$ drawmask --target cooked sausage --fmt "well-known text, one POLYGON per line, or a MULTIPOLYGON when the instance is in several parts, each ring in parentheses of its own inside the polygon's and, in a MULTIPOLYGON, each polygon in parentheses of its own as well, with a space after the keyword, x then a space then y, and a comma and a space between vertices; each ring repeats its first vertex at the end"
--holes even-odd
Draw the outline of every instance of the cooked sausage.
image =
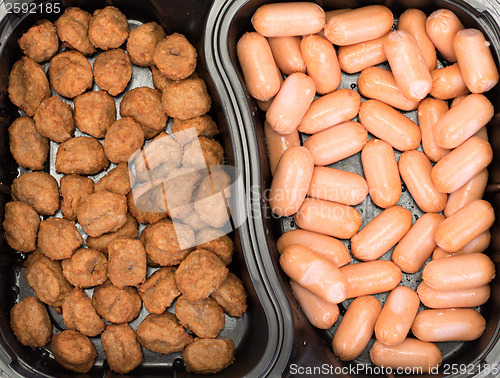
POLYGON ((476 307, 486 303, 490 296, 490 286, 486 285, 471 289, 455 290, 438 290, 434 289, 424 282, 422 282, 417 289, 417 293, 421 301, 426 307, 438 309, 447 308, 461 308, 476 307))
POLYGON ((384 62, 387 60, 384 48, 384 42, 387 35, 368 41, 345 46, 340 46, 338 50, 338 57, 340 68, 345 72, 351 74, 355 73, 384 62))
POLYGON ((402 191, 398 168, 393 149, 388 143, 378 139, 371 139, 362 150, 361 157, 363 169, 368 186, 371 199, 378 207, 386 208, 393 206, 397 203, 401 195, 402 191))
POLYGON ((297 146, 288 149, 284 152, 278 164, 271 186, 269 194, 269 203, 272 210, 276 214, 280 216, 289 216, 295 214, 301 206, 306 196, 314 168, 313 160, 309 151, 305 147, 297 146))
POLYGON ((355 154, 361 150, 367 142, 368 136, 366 129, 357 122, 349 121, 322 131, 313 135, 306 140, 303 146, 311 152, 315 165, 328 165, 346 158, 355 154))
POLYGON ((432 78, 428 67, 415 39, 412 34, 402 30, 390 32, 384 44, 385 51, 389 64, 400 89, 404 96, 412 100, 421 100, 430 92, 432 85, 432 78))
POLYGON ((426 25, 426 30, 429 37, 434 45, 444 58, 449 62, 455 62, 457 61, 455 52, 453 46, 454 37, 458 31, 464 28, 457 16, 451 11, 447 9, 441 9, 434 12, 427 18, 426 25))
POLYGON ((412 289, 405 286, 398 286, 390 292, 376 322, 374 330, 377 340, 388 346, 395 346, 400 344, 405 340, 419 309, 420 301, 418 296, 412 289))
POLYGON ((270 167, 271 173, 274 176, 275 171, 279 161, 283 153, 289 148, 296 146, 300 146, 300 138, 297 130, 293 131, 289 134, 285 135, 280 134, 273 130, 269 123, 265 122, 264 127, 265 136, 270 167))
POLYGON ((357 232, 362 222, 362 218, 359 212, 355 209, 349 206, 333 202, 310 198, 306 198, 300 209, 295 215, 294 219, 297 226, 303 229, 320 233, 342 239, 349 239, 357 232))
POLYGON ((338 169, 319 166, 315 166, 308 192, 309 197, 327 200, 348 205, 356 205, 362 202, 368 194, 368 186, 364 178, 358 174, 338 169))
POLYGON ((466 29, 457 32, 453 41, 453 46, 463 78, 469 90, 473 93, 483 93, 488 91, 498 83, 499 79, 499 73, 489 47, 490 43, 485 38, 482 32, 476 29, 466 29))
POLYGON ((342 302, 346 297, 346 289, 347 283, 346 278, 334 264, 306 247, 298 245, 291 245, 284 250, 280 258, 280 264, 283 270, 289 277, 308 290, 322 299, 330 303, 336 304, 342 302))
POLYGON ((363 296, 357 298, 351 302, 334 335, 332 342, 333 351, 338 358, 343 361, 349 361, 354 359, 360 355, 366 347, 372 336, 375 324, 382 308, 379 300, 372 296, 363 296))
POLYGON ((345 265, 351 262, 351 258, 346 246, 340 241, 332 237, 314 232, 304 230, 296 229, 285 232, 277 241, 276 245, 277 249, 280 254, 290 245, 297 244, 302 245, 321 255, 329 260, 338 267, 345 265))
POLYGON ((479 338, 483 333, 486 327, 486 321, 478 312, 472 309, 433 309, 422 311, 418 313, 411 328, 413 334, 420 340, 430 342, 463 341, 470 341, 479 338))
POLYGON ((381 37, 387 33, 391 28, 394 22, 394 18, 392 13, 387 7, 380 5, 371 5, 334 15, 325 26, 324 31, 325 37, 332 43, 339 46, 351 45, 381 37))
POLYGON ((361 104, 358 117, 361 124, 365 127, 368 132, 390 144, 394 148, 401 151, 415 149, 420 145, 421 137, 420 130, 416 124, 397 110, 386 104, 377 100, 367 100, 361 104))
POLYGON ((405 273, 416 273, 422 267, 433 252, 436 247, 434 239, 434 232, 439 223, 445 219, 441 214, 430 213, 426 213, 418 219, 407 233, 396 246, 392 254, 392 259, 397 266, 405 273))
POLYGON ((437 99, 447 100, 467 94, 469 91, 464 81, 458 64, 453 64, 453 65, 431 71, 432 81, 432 88, 429 94, 437 99))
POLYGON ((300 50, 300 44, 301 38, 297 36, 293 36, 289 37, 272 37, 267 39, 270 46, 276 63, 283 74, 288 75, 297 72, 306 73, 306 66, 300 50))
POLYGON ((431 176, 431 172, 433 167, 430 161, 424 153, 416 150, 411 150, 403 153, 400 157, 398 165, 400 174, 409 191, 419 208, 424 212, 438 213, 444 210, 447 200, 447 194, 438 192, 434 185, 431 176))
POLYGON ((493 153, 490 143, 475 136, 470 138, 447 155, 440 160, 433 168, 431 174, 432 180, 437 190, 443 193, 451 193, 459 189, 490 164, 493 157, 493 153))
POLYGON ((491 240, 491 233, 488 231, 486 231, 468 243, 462 248, 455 252, 451 253, 448 252, 439 247, 435 249, 432 256, 432 260, 438 260, 443 258, 452 257, 458 255, 475 253, 479 253, 485 251, 490 244, 491 240))
POLYGON ((341 267, 340 269, 347 279, 347 298, 354 298, 366 295, 381 293, 394 289, 400 282, 402 278, 401 270, 391 261, 383 260, 378 260, 374 261, 351 264, 341 267))
POLYGON ((266 120, 276 132, 286 135, 294 132, 314 99, 316 90, 313 80, 308 76, 302 73, 291 73, 283 83, 278 93, 277 93, 266 114, 266 120))
POLYGON ((357 259, 363 261, 371 261, 379 258, 400 241, 410 228, 412 223, 412 214, 407 210, 398 206, 393 206, 383 211, 372 220, 360 231, 351 238, 351 253, 357 259))
POLYGON ((330 303, 322 299, 292 280, 291 279, 290 285, 297 300, 310 323, 315 327, 321 329, 327 329, 331 328, 338 318, 339 314, 339 309, 337 304, 330 303))
POLYGON ((431 98, 425 98, 420 104, 418 108, 418 122, 421 133, 423 151, 432 162, 437 162, 449 153, 449 151, 438 146, 434 136, 434 129, 439 117, 448 111, 448 104, 444 101, 431 98))
POLYGON ((298 127, 298 131, 309 134, 313 134, 331 127, 353 119, 358 114, 361 102, 360 95, 356 92, 349 89, 341 89, 321 97, 313 101, 310 107, 298 127))
POLYGON ((483 198, 489 175, 487 169, 484 169, 476 175, 468 182, 456 191, 450 194, 447 201, 446 206, 444 210, 444 216, 449 217, 457 211, 469 203, 475 200, 483 198))
POLYGON ((459 96, 453 99, 452 103, 450 105, 450 109, 454 107, 460 103, 467 95, 461 95, 463 96, 459 96))

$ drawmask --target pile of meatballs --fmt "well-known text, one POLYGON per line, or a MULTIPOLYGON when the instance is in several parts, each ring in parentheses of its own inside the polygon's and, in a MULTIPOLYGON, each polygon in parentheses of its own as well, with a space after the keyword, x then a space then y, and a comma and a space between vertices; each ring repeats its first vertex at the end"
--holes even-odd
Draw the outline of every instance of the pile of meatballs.
POLYGON ((109 368, 120 374, 128 373, 143 362, 142 347, 163 355, 181 351, 188 372, 215 373, 229 366, 234 360, 234 344, 230 339, 218 336, 225 323, 225 315, 241 318, 246 310, 246 294, 242 282, 226 268, 231 263, 234 245, 222 228, 228 221, 228 202, 214 200, 218 191, 229 197, 230 176, 221 168, 225 152, 214 138, 218 133, 218 127, 208 114, 211 102, 205 83, 196 73, 197 51, 182 34, 169 35, 155 22, 144 23, 131 31, 125 15, 117 8, 108 6, 91 14, 79 8, 69 8, 53 23, 44 19, 25 32, 18 41, 24 56, 14 64, 10 74, 8 92, 11 101, 23 114, 9 126, 10 150, 22 173, 13 182, 11 188, 12 201, 6 204, 3 226, 7 243, 13 249, 27 254, 24 274, 36 297, 28 295, 11 309, 11 326, 18 340, 28 347, 44 347, 49 343, 54 358, 63 367, 78 373, 90 372, 98 355, 92 339, 99 336, 109 368), (133 65, 151 68, 154 87, 138 87, 127 91, 133 72, 133 65), (62 315, 67 330, 54 334, 46 304, 62 315), (143 305, 149 313, 135 331, 128 323, 139 316, 143 305), (122 94, 118 117, 114 97, 122 94), (173 118, 172 132, 166 133, 168 117, 173 118), (49 157, 49 149, 56 151, 55 160, 49 157), (47 173, 49 166, 56 171, 54 175, 47 173))

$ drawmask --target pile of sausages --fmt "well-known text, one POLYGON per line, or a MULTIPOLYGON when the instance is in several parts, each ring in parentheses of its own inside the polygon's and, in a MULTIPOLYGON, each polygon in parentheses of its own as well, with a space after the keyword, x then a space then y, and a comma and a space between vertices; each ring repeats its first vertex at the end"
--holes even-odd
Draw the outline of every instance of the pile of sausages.
POLYGON ((265 133, 273 179, 269 194, 269 204, 274 214, 285 217, 293 216, 298 229, 284 233, 277 242, 281 267, 291 279, 291 287, 305 314, 314 326, 327 330, 339 319, 338 303, 353 298, 333 337, 333 351, 342 360, 353 360, 362 353, 375 333, 376 340, 369 353, 374 365, 389 367, 422 367, 424 372, 442 363, 442 353, 434 342, 475 340, 485 331, 486 321, 474 307, 484 304, 490 296, 489 283, 495 275, 494 263, 484 252, 492 239, 489 230, 495 218, 492 206, 482 199, 488 178, 487 166, 491 163, 493 154, 485 127, 494 115, 493 105, 484 94, 498 83, 499 74, 487 41, 480 30, 465 28, 454 13, 446 9, 437 10, 429 16, 417 9, 409 9, 399 16, 397 30, 393 30, 394 16, 388 8, 378 5, 327 12, 314 3, 278 3, 262 5, 253 15, 252 22, 256 32, 244 33, 237 45, 237 53, 248 91, 266 114, 265 133), (358 153, 361 157, 364 176, 326 166, 358 153), (353 206, 360 204, 368 196, 383 211, 361 229, 362 216, 353 206), (409 210, 397 205, 402 192, 401 178, 423 214, 412 226, 412 215, 409 210), (402 272, 413 274, 423 269, 422 282, 416 291, 401 285, 402 272), (358 81, 359 94, 351 89, 339 89, 342 71, 349 74, 360 73, 358 81), (418 109, 418 124, 400 112, 418 109), (373 294, 391 291, 383 306, 373 294), (394 247, 391 261, 379 259, 394 247), (445 62, 443 68, 437 68, 438 51, 445 62), (391 71, 375 66, 388 60, 391 71), (309 135, 301 147, 299 132, 309 135), (350 240, 350 252, 338 238, 350 240), (394 150, 403 152, 397 162, 394 150), (419 312, 420 303, 429 308, 419 312), (361 95, 369 99, 361 103, 361 95))

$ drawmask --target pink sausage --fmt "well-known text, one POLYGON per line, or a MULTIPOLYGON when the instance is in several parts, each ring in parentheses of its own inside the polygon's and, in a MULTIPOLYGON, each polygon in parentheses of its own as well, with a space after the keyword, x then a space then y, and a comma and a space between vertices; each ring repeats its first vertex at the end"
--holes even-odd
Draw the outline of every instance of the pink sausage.
POLYGON ((301 38, 297 36, 293 36, 291 37, 272 37, 268 39, 269 44, 275 60, 281 71, 286 75, 290 75, 296 72, 306 73, 306 66, 300 50, 300 44, 301 38))
POLYGON ((438 146, 434 136, 434 132, 435 126, 440 116, 447 112, 449 110, 446 101, 438 100, 431 98, 425 98, 420 104, 418 108, 418 121, 422 137, 422 145, 424 152, 431 161, 437 162, 449 153, 449 151, 438 146))
POLYGON ((491 233, 488 231, 486 231, 480 235, 467 244, 462 248, 455 252, 451 253, 448 252, 439 247, 436 248, 433 253, 432 260, 438 260, 444 258, 452 257, 458 255, 484 252, 490 244, 491 240, 491 233))
POLYGON ((274 129, 265 121, 264 126, 265 136, 266 142, 271 173, 274 176, 276 168, 280 159, 282 155, 288 148, 296 146, 300 146, 300 139, 298 131, 296 130, 286 135, 280 134, 273 130, 274 129))
POLYGON ((464 28, 457 16, 451 11, 447 9, 441 9, 432 13, 428 18, 426 22, 426 30, 429 37, 437 49, 448 62, 456 62, 457 60, 453 45, 454 38, 458 31, 464 28))
POLYGON ((452 64, 454 65, 431 71, 432 81, 433 79, 432 88, 429 94, 437 99, 447 100, 467 94, 469 91, 464 81, 458 64, 452 64))
POLYGON ((446 206, 444 210, 444 216, 449 217, 457 211, 469 203, 475 200, 483 198, 489 175, 487 169, 483 169, 483 170, 473 177, 472 179, 459 189, 449 195, 446 206))
POLYGON ((462 290, 448 290, 450 291, 437 290, 432 288, 423 281, 417 288, 417 293, 422 303, 429 308, 459 308, 476 307, 486 303, 490 296, 490 286, 488 285, 481 286, 477 288, 462 290))
POLYGON ((384 43, 387 35, 368 41, 346 46, 340 46, 338 50, 338 57, 340 68, 345 72, 351 74, 362 71, 362 70, 384 62, 387 60, 384 48, 384 43))

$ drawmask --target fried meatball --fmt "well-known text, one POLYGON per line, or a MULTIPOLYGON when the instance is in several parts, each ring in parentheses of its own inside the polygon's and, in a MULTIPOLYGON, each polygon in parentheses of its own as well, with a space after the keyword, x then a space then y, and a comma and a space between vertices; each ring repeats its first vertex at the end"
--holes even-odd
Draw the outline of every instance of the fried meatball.
POLYGON ((44 305, 33 296, 27 296, 21 301, 15 304, 10 311, 10 321, 11 327, 16 337, 21 344, 32 347, 44 347, 50 340, 52 336, 52 325, 47 311, 44 305))
POLYGON ((83 242, 83 239, 73 221, 60 218, 49 218, 41 221, 38 233, 38 247, 45 256, 53 260, 60 260, 70 258, 76 250, 80 247, 83 242))
POLYGON ((195 79, 186 79, 172 84, 168 86, 162 95, 162 102, 163 108, 167 115, 173 118, 177 118, 181 120, 185 120, 205 114, 210 110, 211 103, 211 99, 208 93, 204 80, 200 78, 195 79))
POLYGON ((75 129, 73 114, 71 106, 61 101, 59 97, 54 95, 42 102, 35 112, 34 118, 35 126, 40 134, 58 143, 61 143, 73 137, 75 129))
POLYGON ((131 188, 131 184, 133 184, 135 180, 129 175, 128 164, 124 162, 121 162, 114 168, 109 171, 105 176, 101 177, 95 185, 95 191, 97 192, 106 190, 114 193, 122 195, 126 195, 130 192, 131 188))
POLYGON ((171 220, 165 219, 148 226, 142 231, 140 239, 144 244, 148 259, 150 263, 162 266, 169 266, 178 264, 194 249, 190 248, 194 245, 194 233, 188 226, 180 224, 174 224, 171 220))
POLYGON ((41 215, 53 215, 59 208, 59 190, 57 182, 51 175, 45 172, 28 172, 21 175, 14 180, 11 186, 11 194, 13 199, 15 200, 27 202, 36 211, 41 215))
POLYGON ((13 201, 6 204, 4 210, 4 218, 3 227, 5 234, 5 238, 9 246, 15 250, 23 252, 30 252, 36 249, 36 245, 37 235, 40 223, 40 217, 36 211, 31 206, 24 202, 20 201, 13 201))
POLYGON ((102 52, 96 59, 94 63, 94 78, 96 83, 100 89, 107 91, 110 95, 115 96, 123 92, 127 86, 132 76, 132 65, 128 56, 124 50, 120 49, 114 49, 108 51, 102 52))
POLYGON ((216 301, 211 298, 207 298, 195 301, 187 300, 183 294, 176 300, 175 310, 175 314, 181 325, 188 329, 201 338, 215 338, 224 326, 225 322, 225 317, 222 308, 218 305, 216 301))
POLYGON ((106 281, 103 285, 96 287, 93 294, 92 302, 98 314, 107 321, 118 324, 132 322, 138 315, 142 306, 142 303, 136 289, 131 287, 126 287, 122 289, 115 287, 110 281, 106 281))
POLYGON ((108 324, 101 336, 101 340, 106 358, 110 368, 112 370, 119 374, 126 374, 134 369, 143 362, 143 357, 140 344, 138 343, 136 335, 133 329, 127 324, 108 324))
POLYGON ((155 64, 161 72, 165 74, 168 79, 175 80, 180 80, 185 79, 193 73, 196 67, 197 59, 197 54, 196 50, 189 42, 184 35, 177 33, 173 33, 158 43, 154 49, 153 60, 155 64))
POLYGON ((51 59, 57 51, 59 47, 59 40, 54 25, 49 20, 40 20, 37 24, 33 26, 25 33, 21 37, 18 42, 19 45, 24 54, 38 63, 40 63, 51 59))
POLYGON ((227 199, 231 197, 230 190, 230 177, 224 170, 214 170, 211 174, 203 179, 199 187, 195 196, 194 208, 204 222, 215 228, 221 228, 229 221, 229 210, 226 203, 227 199))
POLYGON ((144 143, 144 134, 141 126, 130 117, 125 117, 116 121, 109 129, 103 143, 104 150, 109 160, 114 163, 127 162, 132 155, 137 151, 140 150, 144 143))
POLYGON ((180 326, 174 314, 167 312, 161 315, 153 314, 149 314, 137 328, 137 339, 142 346, 154 352, 164 354, 168 354, 181 351, 192 342, 193 338, 186 331, 182 326, 180 326))
POLYGON ((131 32, 127 41, 127 51, 133 64, 144 67, 148 67, 154 64, 153 61, 153 53, 158 42, 165 38, 166 34, 162 27, 155 22, 150 22, 141 25, 131 32))
POLYGON ((168 79, 165 74, 160 71, 156 66, 152 65, 150 68, 152 73, 153 84, 155 88, 161 92, 162 92, 174 81, 169 79, 168 79))
POLYGON ((101 252, 97 250, 89 248, 80 248, 68 259, 62 261, 62 271, 65 278, 73 285, 80 288, 88 288, 103 284, 107 279, 107 271, 108 263, 105 255, 101 252))
POLYGON ((135 218, 131 214, 127 213, 126 216, 126 222, 120 229, 115 232, 107 233, 102 235, 98 237, 87 237, 86 241, 86 245, 90 248, 96 249, 105 253, 107 253, 109 243, 114 240, 118 238, 125 238, 136 239, 139 235, 138 228, 138 224, 135 218))
POLYGON ((108 158, 107 158, 102 145, 98 140, 88 137, 74 137, 60 144, 56 155, 55 168, 57 173, 72 174, 93 175, 98 173, 107 168, 109 164, 108 158))
MULTIPOLYGON (((130 214, 140 223, 145 224, 153 224, 167 217, 169 215, 164 211, 157 212, 151 211, 145 211, 142 209, 146 209, 149 207, 144 203, 150 203, 151 199, 156 197, 156 193, 152 190, 139 197, 137 203, 132 192, 127 195, 127 203, 130 214)), ((161 185, 160 188, 161 191, 161 185)))
POLYGON ((74 100, 74 113, 76 126, 79 130, 96 138, 103 138, 110 127, 116 120, 116 108, 114 100, 106 91, 91 91, 77 96, 74 100))
POLYGON ((140 241, 136 239, 117 238, 108 245, 108 278, 113 284, 119 288, 127 286, 136 286, 144 282, 146 278, 147 266, 145 249, 140 241))
POLYGON ((48 139, 39 133, 35 126, 34 121, 28 117, 19 117, 10 125, 8 130, 9 134, 9 138, 10 150, 14 158, 19 165, 27 169, 34 170, 43 170, 48 156, 49 146, 48 139))
POLYGON ((96 349, 90 339, 79 332, 74 330, 66 330, 59 334, 55 334, 52 339, 51 350, 57 362, 63 367, 78 373, 88 373, 94 365, 97 355, 96 349))
POLYGON ((141 125, 146 139, 149 139, 155 136, 165 129, 167 121, 167 116, 163 110, 161 100, 161 94, 158 90, 146 87, 138 87, 127 92, 120 103, 120 113, 122 117, 132 117, 135 121, 141 125))
POLYGON ((171 218, 182 218, 188 215, 193 210, 193 193, 198 182, 201 176, 196 170, 189 168, 180 168, 172 171, 167 177, 164 183, 164 191, 168 213, 171 218))
POLYGON ((87 56, 96 52, 96 50, 89 40, 88 36, 89 22, 91 18, 91 14, 77 7, 68 7, 65 11, 55 22, 55 26, 60 40, 66 45, 73 49, 74 49, 87 56))
POLYGON ((203 136, 201 136, 189 143, 184 147, 184 151, 182 161, 184 167, 191 167, 197 169, 205 169, 207 166, 210 170, 212 165, 222 165, 224 161, 224 151, 220 143, 212 139, 207 138, 203 136))
POLYGON ((112 49, 120 47, 128 38, 130 30, 126 16, 117 8, 112 6, 108 6, 103 9, 94 12, 89 24, 88 36, 91 43, 97 48, 104 50, 112 49))
POLYGON ((49 98, 51 94, 48 80, 41 66, 31 59, 27 57, 23 57, 14 64, 10 73, 9 78, 8 94, 12 103, 25 112, 28 116, 32 117, 38 107, 45 99, 49 98))
POLYGON ((226 265, 230 264, 232 260, 232 255, 234 251, 234 245, 231 239, 226 235, 219 229, 207 228, 198 232, 196 236, 196 243, 198 247, 204 249, 209 250, 216 254, 226 265))
POLYGON ((76 221, 76 212, 78 207, 88 196, 94 192, 94 183, 90 178, 72 174, 63 176, 60 180, 60 190, 62 199, 61 202, 61 211, 65 219, 76 221))
POLYGON ((71 284, 67 281, 62 272, 61 263, 50 259, 43 255, 40 251, 36 250, 28 258, 25 263, 25 273, 26 279, 29 285, 34 291, 38 299, 44 303, 54 307, 60 307, 66 297, 72 289, 71 284))
POLYGON ((124 225, 126 221, 127 205, 125 196, 106 191, 102 191, 90 195, 79 207, 77 211, 77 219, 83 229, 89 236, 96 237, 109 232, 114 232, 118 230, 124 225))
MULTIPOLYGON (((180 219, 181 222, 189 226, 196 232, 208 227, 206 223, 202 221, 197 212, 193 209, 191 212, 184 217, 180 219)), ((197 246, 198 245, 198 241, 196 241, 197 246)))
POLYGON ((91 337, 95 337, 103 332, 105 325, 101 318, 97 314, 92 304, 91 300, 84 291, 79 288, 74 288, 66 297, 62 305, 62 314, 64 322, 67 328, 79 331, 84 335, 91 337))
POLYGON ((180 264, 175 273, 176 282, 181 293, 189 300, 194 301, 206 298, 221 285, 226 279, 228 274, 228 270, 224 264, 213 252, 202 249, 197 249, 187 256, 180 264))
POLYGON ((212 138, 219 133, 219 131, 216 124, 208 114, 203 115, 199 116, 186 120, 173 119, 172 132, 177 141, 182 145, 184 145, 192 141, 197 136, 203 136, 208 138, 212 138))
POLYGON ((84 55, 77 51, 72 50, 60 53, 51 59, 49 69, 49 76, 53 89, 62 96, 69 98, 73 98, 83 93, 92 86, 93 80, 92 67, 84 55))
POLYGON ((180 292, 177 287, 175 280, 175 269, 172 267, 165 267, 159 269, 152 274, 143 284, 139 286, 138 290, 145 307, 150 313, 157 314, 161 314, 172 304, 173 300, 179 296, 180 292))
POLYGON ((247 295, 241 280, 230 272, 223 284, 210 295, 223 309, 229 316, 237 317, 241 317, 247 308, 246 299, 247 301, 247 295))
POLYGON ((183 358, 186 365, 186 370, 188 373, 207 374, 215 374, 226 368, 234 362, 234 345, 231 339, 223 337, 215 339, 200 339, 196 338, 183 352, 183 358))

